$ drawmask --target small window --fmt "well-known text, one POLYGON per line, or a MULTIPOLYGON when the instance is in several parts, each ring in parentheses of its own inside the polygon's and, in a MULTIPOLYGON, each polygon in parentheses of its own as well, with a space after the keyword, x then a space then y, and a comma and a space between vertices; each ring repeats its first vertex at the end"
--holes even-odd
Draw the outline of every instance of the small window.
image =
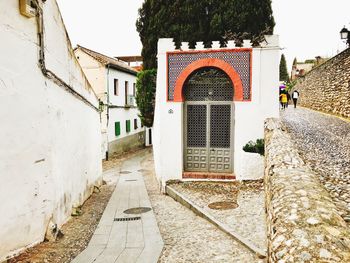
POLYGON ((126 132, 129 133, 131 129, 130 120, 126 120, 126 132))
POLYGON ((118 79, 114 79, 114 95, 117 96, 119 95, 119 84, 118 79))
POLYGON ((134 119, 134 129, 135 131, 138 127, 138 124, 137 119, 134 119))
POLYGON ((136 94, 136 83, 133 83, 133 95, 135 98, 136 94))
POLYGON ((144 126, 142 121, 140 119, 141 124, 141 128, 145 127, 144 126))
POLYGON ((121 133, 120 122, 115 122, 115 136, 120 136, 121 133))

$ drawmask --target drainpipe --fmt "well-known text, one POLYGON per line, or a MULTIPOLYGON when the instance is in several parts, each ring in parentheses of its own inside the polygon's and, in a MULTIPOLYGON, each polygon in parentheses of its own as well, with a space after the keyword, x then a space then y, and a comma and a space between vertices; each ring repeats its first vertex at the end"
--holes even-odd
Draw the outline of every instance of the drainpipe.
POLYGON ((109 107, 110 103, 109 88, 109 82, 110 68, 108 63, 107 68, 107 129, 109 125, 109 107))
POLYGON ((107 108, 107 128, 106 126, 107 132, 106 130, 107 138, 107 147, 106 160, 108 160, 109 150, 109 145, 108 132, 109 128, 108 130, 109 124, 109 107, 110 103, 109 88, 109 84, 110 68, 108 63, 107 65, 107 106, 106 104, 107 108))
POLYGON ((50 70, 46 68, 45 57, 45 51, 44 34, 45 30, 44 29, 44 25, 43 10, 39 3, 39 0, 34 0, 36 12, 36 17, 38 32, 38 38, 40 50, 39 55, 39 65, 43 75, 47 78, 51 80, 59 86, 64 88, 64 89, 96 111, 100 112, 99 108, 94 105, 84 97, 73 89, 72 87, 50 70))

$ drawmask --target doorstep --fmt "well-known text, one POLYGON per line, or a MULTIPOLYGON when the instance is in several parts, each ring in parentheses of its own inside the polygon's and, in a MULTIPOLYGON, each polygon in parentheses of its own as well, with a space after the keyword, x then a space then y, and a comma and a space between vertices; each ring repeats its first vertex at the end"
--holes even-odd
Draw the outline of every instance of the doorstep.
POLYGON ((236 178, 236 176, 232 173, 217 173, 199 172, 183 172, 182 177, 184 179, 204 179, 223 180, 235 180, 236 178))

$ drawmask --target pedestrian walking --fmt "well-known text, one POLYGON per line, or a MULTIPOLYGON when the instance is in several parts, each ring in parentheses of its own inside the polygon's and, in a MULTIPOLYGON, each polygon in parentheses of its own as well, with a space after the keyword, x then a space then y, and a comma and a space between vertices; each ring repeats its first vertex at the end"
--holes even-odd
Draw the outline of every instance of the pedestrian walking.
POLYGON ((292 94, 293 104, 294 102, 294 108, 296 108, 298 97, 299 99, 299 92, 296 90, 294 90, 292 94))
POLYGON ((281 93, 280 98, 281 103, 282 107, 282 109, 283 111, 286 107, 288 100, 287 94, 285 93, 281 93))
POLYGON ((288 108, 289 103, 291 99, 291 97, 289 93, 289 92, 286 93, 287 97, 287 101, 286 106, 288 108))

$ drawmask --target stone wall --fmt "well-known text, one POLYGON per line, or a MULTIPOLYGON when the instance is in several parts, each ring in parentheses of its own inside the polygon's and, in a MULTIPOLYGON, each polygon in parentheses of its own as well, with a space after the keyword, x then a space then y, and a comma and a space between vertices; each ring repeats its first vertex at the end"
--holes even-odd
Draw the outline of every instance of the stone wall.
POLYGON ((328 193, 319 182, 318 177, 303 161, 299 155, 290 137, 279 120, 270 118, 265 123, 265 181, 268 234, 268 262, 350 262, 350 232, 345 222, 338 213, 328 193))
POLYGON ((344 51, 311 71, 304 77, 300 79, 295 87, 300 93, 300 99, 299 101, 302 106, 316 110, 335 114, 349 118, 350 116, 350 47, 344 51))

